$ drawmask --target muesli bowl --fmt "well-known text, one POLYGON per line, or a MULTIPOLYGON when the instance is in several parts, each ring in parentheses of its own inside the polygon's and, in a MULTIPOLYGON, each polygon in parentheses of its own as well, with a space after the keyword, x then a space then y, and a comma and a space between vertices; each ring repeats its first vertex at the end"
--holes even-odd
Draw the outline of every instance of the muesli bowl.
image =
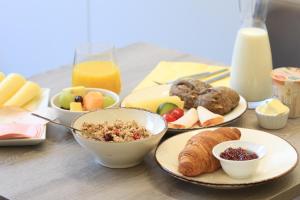
POLYGON ((156 147, 160 140, 167 131, 167 125, 164 119, 159 115, 145 110, 130 108, 110 108, 82 114, 72 122, 72 127, 81 130, 85 123, 102 124, 106 122, 111 125, 117 120, 126 122, 135 121, 140 127, 144 127, 150 135, 147 137, 134 140, 120 141, 113 141, 115 140, 108 141, 91 138, 86 132, 78 132, 72 131, 75 139, 81 146, 91 153, 97 162, 102 165, 111 168, 125 168, 134 166, 142 162, 145 156, 155 147, 156 147))

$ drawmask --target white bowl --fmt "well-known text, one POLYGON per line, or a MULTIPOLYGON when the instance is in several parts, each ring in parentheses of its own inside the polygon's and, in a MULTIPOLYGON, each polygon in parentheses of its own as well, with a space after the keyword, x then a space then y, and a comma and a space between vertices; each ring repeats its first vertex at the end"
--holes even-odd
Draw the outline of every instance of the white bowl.
POLYGON ((288 111, 277 115, 268 115, 263 113, 259 111, 259 107, 258 106, 255 110, 259 125, 264 128, 269 129, 280 129, 284 127, 287 123, 288 118, 289 114, 289 108, 288 111))
MULTIPOLYGON (((59 105, 59 95, 62 93, 60 92, 56 94, 51 98, 51 106, 55 112, 56 116, 57 116, 59 121, 64 124, 69 125, 70 125, 73 120, 74 119, 78 116, 84 113, 86 113, 89 111, 72 111, 64 109, 62 109, 59 105)), ((92 91, 100 92, 105 95, 111 96, 115 101, 115 103, 107 108, 119 107, 120 101, 119 96, 115 93, 111 91, 105 89, 95 88, 86 88, 87 92, 92 91)))
POLYGON ((87 113, 76 118, 72 123, 72 126, 80 130, 84 122, 93 123, 102 123, 106 121, 109 123, 118 120, 128 121, 135 120, 139 125, 144 127, 151 133, 150 137, 129 142, 108 142, 89 139, 79 134, 72 132, 77 142, 92 154, 97 162, 107 167, 114 168, 125 168, 137 165, 142 162, 144 157, 157 145, 167 130, 167 124, 163 118, 159 115, 145 110, 129 108, 113 108, 109 109, 105 109, 87 113))
POLYGON ((235 178, 241 179, 242 178, 247 178, 255 174, 257 168, 261 159, 265 156, 266 152, 266 148, 262 145, 257 144, 244 141, 236 140, 232 141, 229 141, 223 142, 217 145, 213 148, 213 154, 220 162, 223 169, 230 177, 235 178), (230 147, 234 148, 238 148, 240 147, 247 150, 251 151, 257 154, 259 158, 255 159, 242 161, 237 161, 224 159, 220 157, 220 154, 230 147))

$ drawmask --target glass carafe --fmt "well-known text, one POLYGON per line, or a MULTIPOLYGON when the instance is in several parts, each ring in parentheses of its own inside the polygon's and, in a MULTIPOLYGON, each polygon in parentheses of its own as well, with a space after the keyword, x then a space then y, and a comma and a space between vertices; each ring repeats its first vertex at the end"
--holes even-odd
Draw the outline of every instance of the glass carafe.
POLYGON ((247 100, 250 108, 254 108, 258 102, 262 101, 272 96, 272 82, 271 78, 272 66, 272 57, 268 34, 265 23, 266 15, 267 14, 268 0, 239 0, 239 4, 242 18, 242 24, 237 34, 233 54, 231 67, 232 69, 231 73, 230 86, 234 89, 247 100))

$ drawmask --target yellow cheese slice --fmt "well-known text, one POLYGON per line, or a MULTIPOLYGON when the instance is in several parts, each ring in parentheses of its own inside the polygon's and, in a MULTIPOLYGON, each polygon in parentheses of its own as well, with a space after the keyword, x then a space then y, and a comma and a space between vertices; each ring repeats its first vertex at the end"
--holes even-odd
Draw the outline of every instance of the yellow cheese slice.
POLYGON ((30 101, 41 93, 41 89, 39 85, 33 82, 29 81, 27 81, 9 100, 4 103, 4 106, 12 106, 21 107, 30 101))
POLYGON ((179 108, 183 108, 184 106, 184 102, 180 100, 180 98, 176 96, 169 96, 169 92, 170 86, 168 85, 158 85, 160 86, 155 86, 142 89, 136 91, 132 93, 126 97, 124 99, 121 106, 124 107, 142 108, 153 112, 157 112, 156 111, 160 104, 168 102, 176 104, 179 108))
POLYGON ((9 74, 4 80, 0 82, 0 106, 1 106, 10 98, 24 85, 26 81, 24 77, 18 74, 16 74, 12 73, 14 74, 9 74))
POLYGON ((5 78, 5 74, 2 72, 0 72, 0 82, 5 78))

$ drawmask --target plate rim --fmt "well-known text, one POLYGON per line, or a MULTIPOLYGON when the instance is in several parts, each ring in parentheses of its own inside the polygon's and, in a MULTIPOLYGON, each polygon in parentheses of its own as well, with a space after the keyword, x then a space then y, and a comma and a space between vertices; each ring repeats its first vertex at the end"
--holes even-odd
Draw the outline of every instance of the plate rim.
MULTIPOLYGON (((166 168, 161 165, 157 158, 157 151, 160 146, 171 138, 179 136, 183 134, 191 132, 196 131, 196 130, 187 131, 187 132, 177 135, 172 136, 169 138, 160 143, 156 148, 154 153, 154 157, 156 162, 161 169, 171 176, 183 181, 197 185, 220 189, 234 189, 246 187, 254 186, 262 184, 273 181, 282 177, 290 173, 295 169, 299 162, 299 154, 296 148, 289 142, 285 139, 279 136, 263 131, 255 129, 252 129, 240 127, 231 127, 234 128, 238 128, 250 130, 260 131, 274 136, 279 138, 287 143, 293 148, 296 153, 297 159, 293 166, 291 167, 286 171, 274 177, 259 181, 255 181, 250 183, 241 183, 233 184, 235 183, 228 184, 220 183, 222 184, 214 183, 209 183, 201 181, 189 180, 191 179, 184 177, 186 176, 180 176, 176 174, 175 174, 166 168)), ((205 128, 208 129, 214 129, 218 127, 211 127, 209 128, 205 128)), ((202 130, 200 129, 199 129, 197 130, 202 130)))

